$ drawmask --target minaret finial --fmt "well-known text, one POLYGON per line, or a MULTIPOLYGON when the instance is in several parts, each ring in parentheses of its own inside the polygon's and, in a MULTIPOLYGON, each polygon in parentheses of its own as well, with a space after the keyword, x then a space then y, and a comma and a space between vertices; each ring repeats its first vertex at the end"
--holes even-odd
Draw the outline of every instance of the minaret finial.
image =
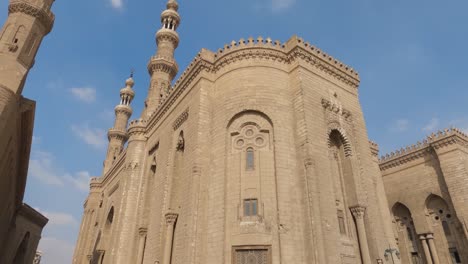
POLYGON ((133 78, 134 76, 134 72, 136 71, 132 68, 130 72, 130 78, 133 78))

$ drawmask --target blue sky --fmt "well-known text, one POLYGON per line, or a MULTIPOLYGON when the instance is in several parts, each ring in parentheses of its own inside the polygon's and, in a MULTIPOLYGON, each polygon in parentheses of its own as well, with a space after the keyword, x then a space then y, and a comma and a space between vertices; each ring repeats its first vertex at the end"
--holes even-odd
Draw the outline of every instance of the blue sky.
MULTIPOLYGON (((202 47, 215 50, 236 39, 261 36, 284 41, 296 34, 359 71, 361 78, 360 96, 370 137, 380 145, 382 153, 416 142, 435 130, 453 125, 468 132, 468 84, 466 60, 468 56, 468 28, 468 1, 454 0, 443 2, 431 0, 393 1, 357 0, 349 1, 327 0, 239 0, 235 1, 209 0, 188 1, 180 0, 182 24, 179 30, 181 41, 176 56, 182 71, 202 47)), ((44 253, 44 262, 52 264, 70 263, 73 249, 81 220, 82 206, 87 193, 89 176, 100 176, 107 143, 106 132, 113 124, 113 109, 119 100, 118 94, 131 69, 135 69, 136 91, 137 95, 133 103, 135 118, 140 114, 148 86, 147 61, 155 52, 154 34, 160 26, 159 16, 165 5, 164 0, 90 0, 68 1, 60 0, 55 3, 56 24, 52 32, 43 43, 27 82, 23 95, 37 101, 33 146, 25 201, 51 218, 44 231, 40 247, 44 253)), ((0 0, 0 22, 6 20, 8 0, 0 0)))

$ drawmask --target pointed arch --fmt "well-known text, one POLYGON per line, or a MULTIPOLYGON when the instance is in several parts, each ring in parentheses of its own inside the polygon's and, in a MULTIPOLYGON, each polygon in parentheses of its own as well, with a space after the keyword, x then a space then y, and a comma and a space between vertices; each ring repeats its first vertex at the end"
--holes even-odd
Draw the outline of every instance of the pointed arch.
POLYGON ((421 248, 422 246, 418 238, 415 225, 412 216, 410 209, 404 204, 400 202, 396 202, 392 208, 392 212, 397 233, 396 233, 398 241, 400 245, 400 251, 402 259, 405 263, 421 263, 423 256, 421 248))
POLYGON ((338 140, 339 138, 343 146, 346 158, 347 157, 351 157, 352 155, 352 147, 348 136, 345 130, 339 124, 335 123, 331 123, 328 128, 327 135, 328 142, 328 146, 331 147, 333 143, 331 139, 335 136, 338 140))
POLYGON ((107 215, 106 222, 106 228, 107 226, 108 224, 109 226, 112 225, 112 224, 114 220, 114 206, 112 206, 109 211, 107 215))

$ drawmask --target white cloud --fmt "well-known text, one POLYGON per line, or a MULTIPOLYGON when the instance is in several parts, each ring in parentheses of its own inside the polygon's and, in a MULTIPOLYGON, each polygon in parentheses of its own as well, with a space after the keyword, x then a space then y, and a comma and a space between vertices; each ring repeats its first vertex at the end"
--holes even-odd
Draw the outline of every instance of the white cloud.
POLYGON ((29 176, 36 178, 43 183, 48 185, 59 186, 65 186, 65 184, 69 184, 81 191, 87 192, 89 189, 89 181, 91 177, 89 172, 85 171, 80 171, 74 174, 64 172, 56 165, 56 161, 54 156, 50 153, 36 150, 32 152, 32 157, 29 164, 29 176))
POLYGON ((87 103, 91 103, 95 101, 96 99, 96 91, 94 88, 88 87, 78 87, 76 88, 71 88, 70 90, 73 96, 77 99, 83 102, 87 103))
POLYGON ((423 127, 423 131, 430 132, 431 132, 438 128, 440 124, 440 120, 437 118, 432 118, 427 125, 423 127))
POLYGON ((407 130, 408 130, 409 126, 409 120, 405 119, 397 119, 391 126, 391 130, 397 132, 403 132, 407 130))
POLYGON ((32 143, 33 145, 37 145, 40 144, 41 140, 41 138, 37 136, 35 136, 33 135, 32 139, 32 143))
POLYGON ((72 263, 72 258, 73 254, 74 246, 73 244, 67 241, 51 237, 43 237, 40 241, 38 248, 42 252, 42 256, 41 263, 55 264, 72 263))
POLYGON ((82 139, 85 143, 94 147, 98 149, 104 149, 106 146, 107 142, 106 137, 106 133, 103 129, 95 128, 91 128, 87 124, 80 126, 72 125, 71 128, 75 135, 82 139))
POLYGON ((297 0, 271 0, 272 10, 275 11, 281 11, 290 8, 296 1, 297 0))
POLYGON ((104 111, 98 114, 98 117, 104 121, 104 122, 112 124, 112 123, 115 119, 115 112, 112 110, 104 110, 104 111))
POLYGON ((47 212, 39 210, 37 210, 46 216, 49 220, 48 224, 47 225, 48 227, 53 226, 75 226, 79 224, 77 220, 75 219, 73 215, 65 213, 55 212, 47 212))
POLYGON ((39 151, 35 151, 32 153, 32 157, 29 164, 29 173, 31 176, 36 178, 42 182, 49 185, 61 186, 65 185, 60 175, 57 171, 53 164, 55 159, 52 154, 45 152, 39 151))
POLYGON ((112 7, 116 9, 121 9, 123 6, 123 0, 110 0, 112 7))
POLYGON ((71 183, 79 190, 86 192, 89 191, 89 184, 91 176, 88 171, 82 171, 75 173, 75 176, 69 175, 70 174, 65 175, 65 178, 71 183))

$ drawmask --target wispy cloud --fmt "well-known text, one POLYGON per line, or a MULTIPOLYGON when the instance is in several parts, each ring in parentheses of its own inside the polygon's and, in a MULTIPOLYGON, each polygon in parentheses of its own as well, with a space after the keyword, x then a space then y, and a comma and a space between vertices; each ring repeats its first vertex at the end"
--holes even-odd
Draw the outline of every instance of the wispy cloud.
POLYGON ((52 237, 43 237, 40 241, 39 250, 43 252, 42 262, 52 264, 59 264, 68 263, 72 262, 72 257, 74 248, 73 244, 67 241, 52 237))
POLYGON ((58 166, 56 162, 56 158, 50 153, 44 151, 36 150, 32 152, 32 157, 30 161, 29 170, 29 174, 43 183, 47 185, 50 185, 62 187, 70 184, 78 190, 85 192, 89 190, 89 181, 91 177, 88 171, 80 171, 74 174, 69 173, 65 172, 58 166))
POLYGON ((86 192, 89 191, 89 184, 91 176, 89 172, 85 171, 81 171, 79 172, 78 172, 73 176, 69 174, 65 175, 65 179, 67 179, 71 184, 72 182, 73 186, 79 190, 86 192))
POLYGON ((64 184, 63 179, 57 171, 54 164, 55 159, 53 155, 47 152, 39 151, 35 151, 32 153, 32 157, 29 164, 29 173, 31 176, 36 178, 42 182, 48 185, 63 186, 64 184))
POLYGON ((67 213, 55 212, 51 212, 43 211, 39 209, 35 209, 40 212, 46 216, 49 220, 48 225, 48 227, 53 226, 75 226, 79 224, 77 220, 75 219, 73 215, 67 213))
POLYGON ((124 8, 123 7, 123 0, 110 0, 110 2, 113 8, 118 9, 124 8))
POLYGON ((271 6, 273 11, 277 12, 285 10, 293 6, 296 1, 297 0, 271 0, 271 6))
POLYGON ((105 110, 97 115, 103 121, 107 123, 111 123, 113 122, 115 118, 115 114, 114 111, 110 110, 105 110))
POLYGON ((395 121, 394 121, 390 128, 391 131, 396 132, 403 132, 408 130, 409 126, 410 125, 409 120, 405 119, 399 119, 395 121))
POLYGON ((104 149, 107 143, 106 138, 106 133, 103 129, 95 128, 90 128, 89 125, 85 124, 80 126, 74 125, 71 126, 73 133, 81 139, 87 144, 92 146, 98 149, 104 149))
POLYGON ((439 128, 440 122, 441 121, 437 118, 432 118, 429 122, 428 124, 423 127, 423 131, 427 132, 431 132, 439 128))
POLYGON ((95 101, 96 99, 96 91, 94 88, 88 87, 74 87, 76 88, 71 88, 70 90, 73 96, 80 101, 87 103, 91 103, 95 101))

